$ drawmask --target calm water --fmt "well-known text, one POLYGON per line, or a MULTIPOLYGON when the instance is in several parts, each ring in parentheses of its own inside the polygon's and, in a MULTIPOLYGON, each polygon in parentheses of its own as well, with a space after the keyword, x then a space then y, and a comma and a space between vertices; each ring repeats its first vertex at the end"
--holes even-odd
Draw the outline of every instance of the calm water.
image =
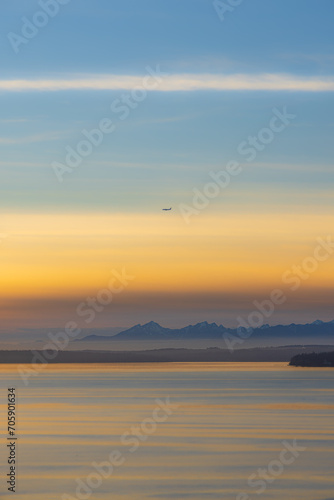
POLYGON ((18 478, 16 495, 6 492, 7 486, 3 474, 1 482, 1 499, 10 495, 17 500, 91 499, 102 500, 225 499, 334 500, 334 463, 333 456, 334 434, 334 370, 288 368, 283 364, 176 364, 160 365, 83 366, 73 365, 51 367, 29 380, 29 385, 25 387, 15 367, 0 366, 1 419, 2 437, 0 454, 2 470, 7 473, 6 456, 6 402, 8 386, 16 386, 18 395, 18 478), (176 407, 160 408, 167 397, 176 407), (294 441, 299 448, 289 452, 283 442, 291 446, 294 441), (111 473, 110 454, 118 464, 111 473), (98 466, 104 461, 104 468, 97 472, 93 462, 98 466), (264 478, 258 478, 258 468, 263 469, 264 478), (82 487, 75 493, 79 483, 82 487))

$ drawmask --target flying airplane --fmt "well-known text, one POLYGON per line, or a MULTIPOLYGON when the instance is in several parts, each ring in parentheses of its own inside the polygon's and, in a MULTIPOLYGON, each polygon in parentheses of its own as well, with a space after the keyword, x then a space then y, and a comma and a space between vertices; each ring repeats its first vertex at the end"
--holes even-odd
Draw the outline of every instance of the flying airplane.
POLYGON ((161 210, 165 211, 169 211, 172 210, 172 206, 171 208, 166 209, 168 208, 164 208, 161 210))

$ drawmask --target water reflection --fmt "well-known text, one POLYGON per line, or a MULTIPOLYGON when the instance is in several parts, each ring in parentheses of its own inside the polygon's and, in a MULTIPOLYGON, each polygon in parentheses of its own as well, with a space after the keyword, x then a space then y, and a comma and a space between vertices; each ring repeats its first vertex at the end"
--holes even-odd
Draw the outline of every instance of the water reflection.
MULTIPOLYGON (((0 370, 1 390, 1 420, 5 424, 5 399, 8 384, 16 386, 18 395, 19 476, 17 500, 61 499, 63 494, 76 499, 76 486, 83 485, 94 469, 92 463, 110 462, 110 454, 117 449, 125 461, 96 487, 79 490, 87 498, 106 500, 179 499, 237 499, 260 498, 272 500, 328 500, 332 499, 334 486, 332 453, 334 434, 334 370, 298 369, 279 364, 184 364, 172 363, 167 365, 107 365, 91 366, 65 365, 49 367, 25 387, 13 366, 3 365, 0 370), (307 449, 271 483, 260 496, 256 492, 257 488, 248 486, 247 479, 279 456, 283 441, 295 441, 307 449), (157 399, 164 402, 168 398, 180 406, 165 419, 155 423, 154 430, 152 422, 157 399), (135 438, 140 444, 132 453, 135 438), (148 435, 142 430, 152 429, 148 435)), ((4 440, 1 449, 1 464, 7 462, 4 440)), ((1 491, 6 492, 4 481, 1 491)))

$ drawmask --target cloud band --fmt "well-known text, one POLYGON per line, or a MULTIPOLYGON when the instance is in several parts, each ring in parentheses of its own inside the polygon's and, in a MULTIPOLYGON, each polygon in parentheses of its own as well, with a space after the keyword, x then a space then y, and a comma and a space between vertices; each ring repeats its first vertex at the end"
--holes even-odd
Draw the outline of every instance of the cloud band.
MULTIPOLYGON (((257 75, 241 74, 220 75, 216 74, 170 74, 162 77, 158 86, 151 90, 160 92, 193 91, 286 91, 311 92, 334 92, 334 76, 321 78, 301 77, 285 74, 261 74, 257 75)), ((125 75, 98 75, 79 76, 71 75, 67 78, 57 79, 30 79, 0 80, 0 92, 27 92, 38 91, 48 92, 78 90, 94 91, 105 90, 129 90, 143 86, 143 76, 125 75)))

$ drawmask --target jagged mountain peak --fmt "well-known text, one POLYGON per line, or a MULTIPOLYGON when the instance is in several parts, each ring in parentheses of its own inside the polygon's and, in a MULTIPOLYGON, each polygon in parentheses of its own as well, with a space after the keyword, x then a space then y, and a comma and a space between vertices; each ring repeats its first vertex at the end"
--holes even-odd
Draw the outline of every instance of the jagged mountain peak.
POLYGON ((142 329, 144 329, 151 332, 160 332, 166 330, 161 325, 153 321, 151 321, 143 325, 140 325, 142 329))
MULTIPOLYGON (((226 333, 238 336, 240 333, 240 328, 234 329, 229 329, 215 323, 201 322, 181 328, 169 328, 163 327, 155 321, 151 321, 143 325, 138 324, 111 337, 99 336, 92 336, 86 337, 86 340, 132 340, 193 340, 200 339, 204 340, 213 339, 222 340, 226 333)), ((271 339, 280 338, 294 342, 301 339, 315 338, 322 335, 334 340, 334 321, 326 322, 317 320, 310 324, 300 324, 280 325, 272 326, 265 324, 254 329, 248 328, 252 338, 271 339)))
POLYGON ((206 328, 207 327, 217 327, 219 326, 215 323, 209 323, 206 321, 202 322, 201 322, 194 325, 194 327, 206 328))

